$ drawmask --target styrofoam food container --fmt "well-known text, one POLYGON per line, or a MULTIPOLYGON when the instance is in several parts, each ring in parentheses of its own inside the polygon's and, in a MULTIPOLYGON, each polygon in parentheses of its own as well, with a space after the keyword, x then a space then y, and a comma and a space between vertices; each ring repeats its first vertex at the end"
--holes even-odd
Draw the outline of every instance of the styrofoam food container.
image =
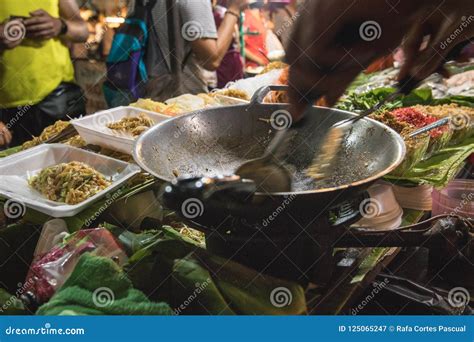
POLYGON ((89 144, 96 145, 127 154, 132 154, 134 143, 137 137, 133 137, 132 135, 107 128, 108 124, 118 121, 125 117, 137 116, 141 113, 145 114, 156 124, 171 118, 165 115, 133 107, 125 106, 115 108, 98 112, 94 114, 70 121, 82 138, 89 144))
POLYGON ((141 171, 137 165, 128 163, 98 154, 62 144, 43 144, 27 150, 2 159, 0 163, 0 195, 38 211, 57 218, 74 216, 96 201, 117 189, 130 178, 141 171), (40 193, 29 186, 28 181, 31 177, 39 173, 42 169, 62 163, 67 163, 72 161, 83 162, 94 168, 113 182, 110 186, 84 201, 78 204, 70 205, 49 200, 40 193))
POLYGON ((250 101, 238 98, 230 97, 231 96, 222 95, 217 93, 217 94, 214 95, 214 98, 218 101, 220 105, 224 106, 239 105, 243 104, 245 105, 249 104, 250 101))
POLYGON ((365 227, 377 230, 395 229, 399 227, 402 221, 403 214, 403 210, 398 203, 394 195, 393 186, 389 183, 382 181, 378 181, 367 190, 371 198, 362 203, 360 207, 362 219, 352 226, 357 227, 365 227))
POLYGON ((432 196, 433 186, 427 184, 410 187, 403 186, 399 186, 394 184, 393 188, 396 199, 402 208, 417 210, 428 211, 432 211, 432 196))

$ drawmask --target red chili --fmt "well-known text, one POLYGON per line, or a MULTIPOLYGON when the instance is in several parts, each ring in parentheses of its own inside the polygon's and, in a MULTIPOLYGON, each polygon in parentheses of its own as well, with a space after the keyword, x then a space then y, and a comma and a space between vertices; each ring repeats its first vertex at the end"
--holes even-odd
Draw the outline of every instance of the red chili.
MULTIPOLYGON (((436 118, 430 115, 426 115, 419 111, 411 107, 406 108, 402 108, 393 110, 390 114, 394 115, 397 120, 407 123, 414 126, 418 128, 424 127, 438 120, 436 118)), ((434 138, 438 137, 446 131, 447 127, 445 126, 435 129, 430 132, 430 136, 434 138)))

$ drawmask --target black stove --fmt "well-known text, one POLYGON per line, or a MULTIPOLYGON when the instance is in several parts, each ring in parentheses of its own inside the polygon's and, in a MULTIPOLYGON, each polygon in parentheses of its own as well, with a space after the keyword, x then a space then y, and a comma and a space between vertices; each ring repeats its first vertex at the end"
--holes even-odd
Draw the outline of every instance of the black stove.
POLYGON ((330 280, 335 267, 334 248, 363 247, 395 247, 426 246, 434 250, 433 256, 439 259, 456 257, 461 251, 472 259, 474 254, 470 248, 474 234, 474 223, 470 220, 454 217, 434 218, 419 224, 395 230, 384 231, 349 227, 362 217, 360 212, 361 204, 370 197, 364 190, 350 196, 313 208, 307 203, 303 206, 295 200, 296 195, 283 196, 270 203, 251 200, 255 192, 255 184, 232 177, 218 179, 200 178, 189 178, 166 184, 160 194, 160 200, 167 207, 179 213, 182 218, 192 226, 206 234, 206 245, 208 250, 220 256, 237 262, 252 268, 261 273, 305 284, 314 283, 323 286, 330 280))

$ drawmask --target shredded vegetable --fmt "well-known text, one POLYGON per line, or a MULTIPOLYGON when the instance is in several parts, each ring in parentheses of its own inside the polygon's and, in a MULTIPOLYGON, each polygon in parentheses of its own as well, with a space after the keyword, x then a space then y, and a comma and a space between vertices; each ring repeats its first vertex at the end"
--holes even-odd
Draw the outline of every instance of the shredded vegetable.
POLYGON ((22 150, 25 150, 41 144, 51 138, 56 136, 71 124, 68 122, 59 120, 52 125, 45 128, 39 137, 33 137, 33 139, 24 143, 22 146, 22 150))
POLYGON ((244 100, 250 100, 250 98, 248 94, 245 91, 237 89, 223 89, 225 90, 220 90, 215 94, 220 94, 220 95, 232 97, 244 100))
POLYGON ((105 178, 105 176, 86 164, 79 162, 72 162, 68 163, 63 163, 43 169, 37 176, 32 177, 29 181, 30 186, 37 190, 48 199, 54 201, 73 205, 82 202, 111 185, 111 182, 105 178))
POLYGON ((140 116, 125 117, 118 121, 113 123, 108 124, 107 127, 110 129, 132 134, 134 136, 138 136, 144 132, 144 131, 153 126, 154 122, 146 115, 142 113, 138 115, 140 116))

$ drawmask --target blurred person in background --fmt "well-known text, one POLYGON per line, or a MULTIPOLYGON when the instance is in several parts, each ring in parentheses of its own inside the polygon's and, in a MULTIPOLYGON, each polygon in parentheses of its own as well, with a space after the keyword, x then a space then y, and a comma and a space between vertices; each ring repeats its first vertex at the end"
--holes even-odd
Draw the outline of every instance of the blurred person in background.
MULTIPOLYGON (((187 0, 173 1, 173 5, 179 15, 176 23, 169 23, 167 7, 168 1, 158 0, 153 6, 151 12, 154 24, 146 47, 145 62, 149 77, 145 85, 144 96, 159 101, 163 101, 172 97, 186 93, 196 94, 208 92, 207 84, 202 68, 212 71, 216 71, 226 55, 234 39, 235 26, 239 22, 241 11, 247 6, 247 0, 228 0, 226 11, 218 29, 216 28, 211 1, 207 0, 187 0), (180 84, 176 84, 174 75, 171 70, 172 58, 180 58, 170 56, 170 51, 177 46, 184 51, 184 56, 177 61, 182 72, 180 84), (174 41, 170 42, 169 35, 174 25, 178 27, 179 36, 175 37, 174 41)), ((134 7, 134 1, 130 3, 132 12, 134 7)))
POLYGON ((249 4, 249 8, 245 10, 244 31, 245 35, 244 39, 245 45, 246 68, 254 68, 267 65, 269 61, 267 57, 268 51, 266 46, 267 36, 267 28, 265 24, 265 19, 261 9, 265 6, 265 1, 259 0, 249 4))
MULTIPOLYGON (((244 77, 243 62, 240 52, 239 39, 239 32, 238 25, 235 25, 234 36, 224 57, 219 67, 216 71, 217 75, 217 88, 224 88, 229 82, 236 81, 244 77)), ((219 28, 224 20, 227 9, 225 7, 218 4, 218 0, 212 0, 214 18, 217 28, 219 28)))
POLYGON ((0 68, 0 148, 10 145, 18 145, 40 134, 44 128, 60 119, 84 113, 84 101, 80 89, 74 85, 74 71, 67 44, 69 42, 86 42, 88 35, 87 25, 80 16, 78 6, 75 0, 0 0, 0 54, 2 62, 0 68))
POLYGON ((299 15, 297 11, 298 9, 298 0, 276 0, 276 1, 270 1, 271 19, 274 25, 273 30, 282 43, 284 47, 286 47, 291 36, 292 28, 293 24, 299 15))

